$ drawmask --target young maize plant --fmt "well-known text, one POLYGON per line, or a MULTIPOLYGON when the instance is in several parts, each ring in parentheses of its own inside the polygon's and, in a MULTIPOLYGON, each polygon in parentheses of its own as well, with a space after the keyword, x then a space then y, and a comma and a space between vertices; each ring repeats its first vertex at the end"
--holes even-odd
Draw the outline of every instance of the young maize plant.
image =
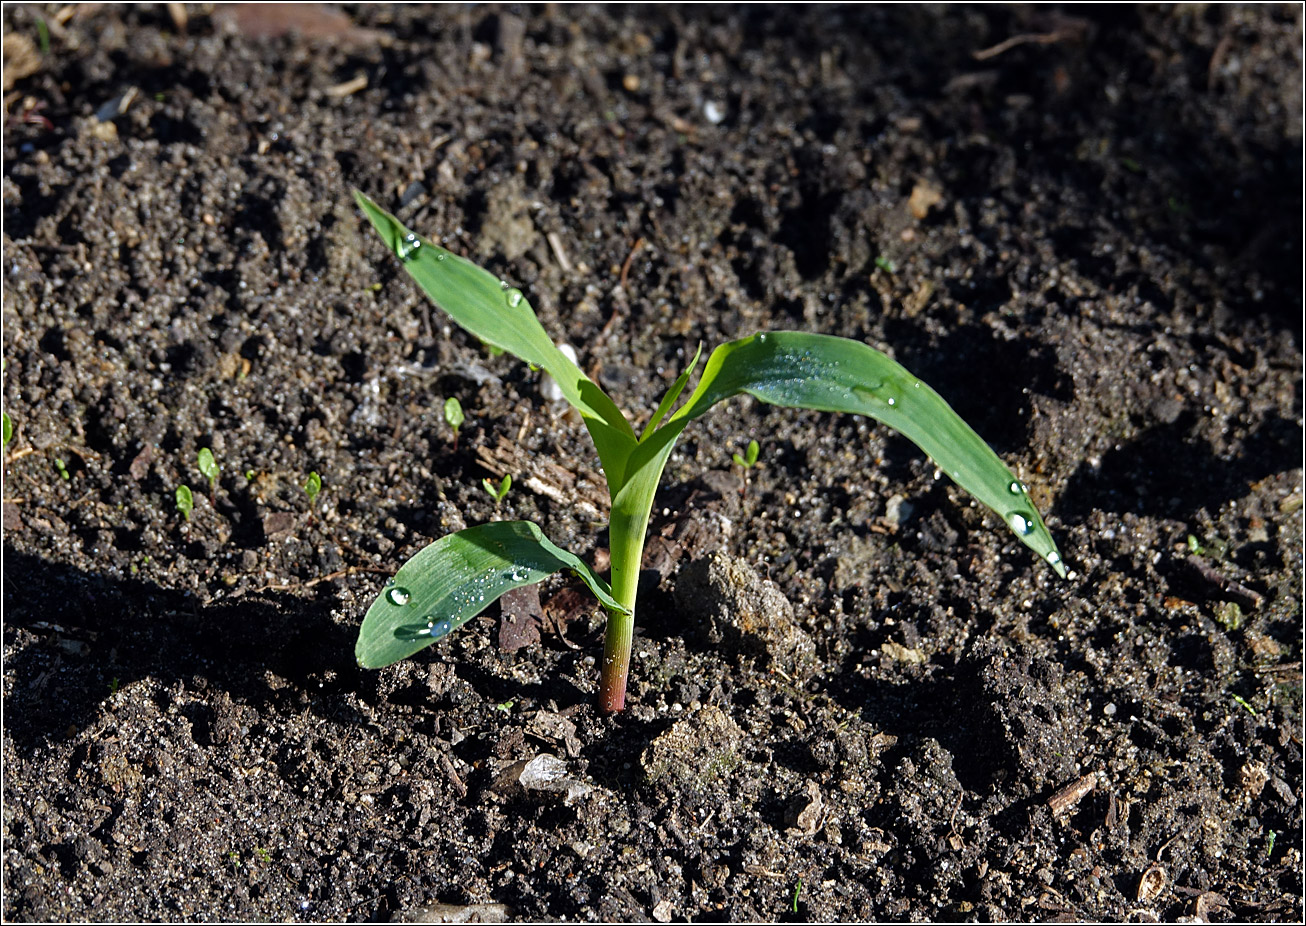
POLYGON ((562 569, 572 570, 609 612, 599 691, 600 710, 616 713, 624 708, 642 552, 656 490, 668 457, 685 426, 718 403, 743 393, 774 405, 870 416, 908 437, 963 489, 1001 516, 1012 532, 1064 578, 1066 570, 1055 544, 1026 489, 982 439, 932 389, 886 355, 860 342, 827 335, 790 331, 762 332, 724 344, 713 350, 691 395, 673 411, 701 356, 701 350, 670 387, 641 433, 636 434, 624 413, 548 336, 523 293, 467 260, 414 233, 360 192, 354 191, 359 206, 420 288, 460 326, 488 345, 502 349, 546 372, 580 415, 594 443, 611 494, 610 585, 574 555, 553 544, 536 524, 526 521, 495 522, 468 528, 433 541, 404 564, 370 607, 361 626, 355 653, 361 666, 377 669, 406 658, 463 625, 510 589, 539 582, 562 569))

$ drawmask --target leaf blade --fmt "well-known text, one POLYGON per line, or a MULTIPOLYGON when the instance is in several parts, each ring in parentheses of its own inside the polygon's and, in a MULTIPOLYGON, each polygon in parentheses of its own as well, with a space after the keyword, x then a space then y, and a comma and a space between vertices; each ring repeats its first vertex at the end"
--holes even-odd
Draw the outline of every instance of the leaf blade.
POLYGON ((992 449, 936 392, 892 359, 864 343, 834 336, 802 332, 783 331, 761 333, 719 346, 710 356, 695 391, 665 427, 700 416, 717 403, 745 392, 768 404, 863 415, 875 418, 910 439, 961 487, 1000 516, 1020 541, 1037 553, 1063 578, 1067 573, 1057 547, 1025 489, 992 449))
POLYGON ((409 559, 368 609, 360 628, 354 655, 363 668, 381 668, 408 657, 467 623, 510 589, 535 584, 563 569, 572 569, 607 608, 625 611, 612 597, 607 584, 576 556, 552 543, 532 521, 501 521, 481 525, 438 538, 409 559))
POLYGON ((582 414, 602 456, 606 450, 628 453, 635 440, 633 429, 617 405, 556 346, 539 321, 527 298, 517 289, 510 288, 488 271, 416 234, 357 189, 354 198, 388 248, 400 258, 405 269, 425 294, 461 327, 484 342, 504 350, 548 373, 556 381, 566 400, 582 414))

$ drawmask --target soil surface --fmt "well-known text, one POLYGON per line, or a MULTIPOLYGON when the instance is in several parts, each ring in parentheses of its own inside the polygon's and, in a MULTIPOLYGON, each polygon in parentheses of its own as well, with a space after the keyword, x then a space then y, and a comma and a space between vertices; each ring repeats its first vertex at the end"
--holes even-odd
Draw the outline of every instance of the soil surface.
POLYGON ((6 920, 575 920, 1302 920, 1302 7, 705 8, 552 6, 301 9, 5 6, 3 399, 15 433, 4 454, 3 915, 6 920), (942 393, 1029 485, 1074 575, 1061 581, 909 443, 870 420, 733 402, 691 426, 668 467, 647 554, 628 711, 608 718, 594 708, 604 618, 571 581, 558 578, 398 666, 364 672, 352 657, 360 616, 396 567, 436 536, 496 517, 535 519, 554 541, 604 568, 606 495, 582 425, 545 399, 537 373, 465 336, 424 299, 353 206, 352 187, 528 292, 544 323, 641 424, 694 350, 770 327, 837 333, 883 348, 942 393), (516 482, 499 508, 480 484, 507 472, 516 482), (730 459, 753 438, 762 460, 745 475, 730 459), (451 395, 467 413, 456 441, 441 412, 451 395), (211 486, 196 462, 205 447, 221 469, 211 486), (189 519, 175 507, 181 484, 194 493, 189 519))

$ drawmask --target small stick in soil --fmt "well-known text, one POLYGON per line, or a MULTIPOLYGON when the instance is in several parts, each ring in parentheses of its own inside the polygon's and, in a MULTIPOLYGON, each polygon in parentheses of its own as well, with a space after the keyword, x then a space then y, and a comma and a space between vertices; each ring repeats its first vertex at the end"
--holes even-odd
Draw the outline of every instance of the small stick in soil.
POLYGON ((465 797, 467 794, 467 786, 461 780, 448 756, 444 753, 440 753, 440 758, 454 788, 458 792, 460 797, 465 797))
POLYGON ((631 250, 623 263, 620 273, 619 284, 622 289, 626 289, 629 269, 637 252, 643 245, 646 240, 642 237, 638 237, 634 243, 631 250))
POLYGON ((351 566, 301 583, 275 584, 262 587, 259 591, 290 591, 299 589, 306 590, 314 587, 318 584, 351 575, 363 573, 374 573, 389 574, 394 572, 393 567, 365 566, 351 566))
POLYGON ((1096 772, 1085 775, 1059 790, 1049 797, 1046 803, 1056 817, 1070 811, 1088 794, 1095 788, 1097 779, 1096 772))
POLYGON ((992 47, 974 52, 972 56, 976 61, 982 61, 1000 55, 1009 50, 1020 45, 1029 43, 1038 44, 1052 44, 1063 40, 1076 34, 1075 30, 1066 29, 1043 34, 1029 33, 1014 35, 992 47))
POLYGON ((572 268, 570 261, 564 249, 561 237, 557 232, 550 232, 546 235, 546 239, 551 248, 560 267, 565 272, 570 272, 572 268))

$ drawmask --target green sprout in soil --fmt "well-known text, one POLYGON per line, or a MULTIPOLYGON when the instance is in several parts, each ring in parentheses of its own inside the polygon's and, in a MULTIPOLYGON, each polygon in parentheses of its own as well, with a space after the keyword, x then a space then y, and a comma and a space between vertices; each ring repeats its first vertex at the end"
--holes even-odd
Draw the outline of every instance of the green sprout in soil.
POLYGON ((322 489, 322 482, 320 476, 315 470, 309 473, 303 488, 308 498, 310 508, 314 505, 316 500, 322 489))
POLYGON ((758 461, 760 446, 756 440, 750 440, 743 456, 736 452, 732 456, 733 462, 743 470, 743 484, 740 491, 741 497, 746 497, 749 481, 749 472, 758 461))
POLYGON ((611 713, 624 710, 642 552, 656 490, 668 458, 685 427, 719 403, 743 393, 772 405, 872 416, 912 440, 955 482, 1000 516, 1015 536, 1064 577, 1065 565, 1027 490, 983 440, 931 388, 886 355, 859 341, 793 330, 762 332, 720 345, 711 353, 689 398, 675 407, 700 360, 702 347, 671 386, 639 434, 609 396, 553 343, 523 293, 467 260, 414 233, 361 193, 354 193, 359 206, 420 288, 464 330, 551 375, 567 402, 577 410, 592 439, 607 481, 611 502, 610 540, 611 585, 573 554, 553 544, 533 521, 501 521, 474 526, 434 540, 400 567, 364 616, 355 651, 360 666, 377 669, 408 657, 467 623, 510 589, 535 584, 564 569, 574 572, 608 611, 599 693, 600 710, 611 713))
POLYGON ((760 451, 760 446, 756 440, 750 440, 745 452, 742 456, 737 452, 733 454, 733 462, 744 470, 750 470, 757 462, 760 451))
POLYGON ((11 441, 13 436, 13 425, 10 417, 6 412, 2 414, 3 442, 3 446, 7 447, 11 441))
POLYGON ((500 506, 502 502, 506 497, 511 487, 512 481, 511 475, 505 474, 501 481, 497 486, 488 478, 482 479, 482 485, 487 493, 495 500, 496 508, 500 506))
POLYGON ((453 451, 457 451, 459 435, 459 429, 466 419, 460 402, 456 397, 450 397, 445 400, 443 412, 444 419, 453 431, 454 437, 453 451))
POLYGON ((197 455, 197 467, 209 483, 209 495, 212 500, 220 470, 220 469, 210 448, 201 448, 197 455))
POLYGON ((175 491, 175 504, 176 510, 182 514, 185 520, 189 521, 194 505, 193 496, 191 491, 187 485, 179 485, 175 491))
POLYGON ((70 475, 65 462, 62 458, 54 458, 54 465, 57 471, 65 481, 70 480, 70 475))

